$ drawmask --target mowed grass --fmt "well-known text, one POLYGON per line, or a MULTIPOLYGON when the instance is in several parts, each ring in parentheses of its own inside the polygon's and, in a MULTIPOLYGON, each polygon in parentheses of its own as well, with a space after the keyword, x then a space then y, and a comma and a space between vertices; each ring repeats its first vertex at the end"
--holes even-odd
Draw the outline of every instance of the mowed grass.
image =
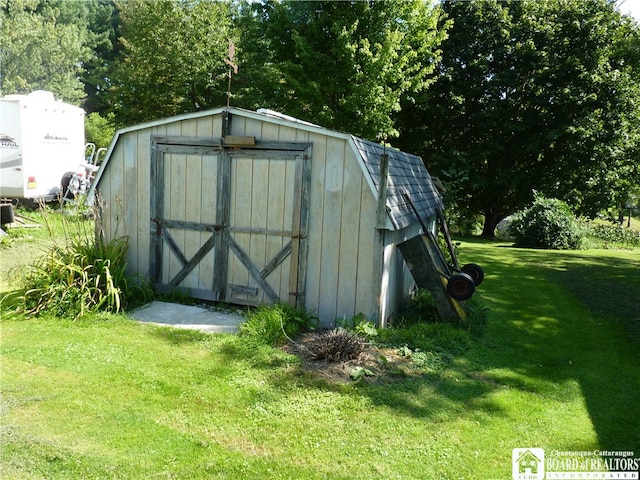
POLYGON ((56 318, 27 319, 4 314, 2 324, 2 471, 2 479, 120 478, 345 479, 511 479, 511 449, 531 446, 560 451, 630 450, 640 454, 640 337, 640 250, 559 252, 510 248, 501 244, 464 241, 460 248, 461 261, 483 264, 487 278, 479 290, 491 311, 485 333, 442 373, 415 377, 399 377, 383 384, 333 384, 303 372, 297 358, 277 349, 247 344, 236 336, 202 334, 135 323, 123 316, 103 315, 73 322, 56 318))

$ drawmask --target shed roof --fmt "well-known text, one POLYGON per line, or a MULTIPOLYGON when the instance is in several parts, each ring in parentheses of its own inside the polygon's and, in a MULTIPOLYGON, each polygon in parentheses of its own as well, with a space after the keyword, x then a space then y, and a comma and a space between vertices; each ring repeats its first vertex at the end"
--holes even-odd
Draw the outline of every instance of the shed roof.
POLYGON ((381 155, 385 153, 389 156, 389 173, 387 183, 387 207, 390 221, 394 229, 399 230, 417 222, 413 210, 406 200, 403 194, 408 195, 421 218, 425 220, 435 214, 436 208, 443 208, 443 201, 432 180, 421 158, 415 155, 410 154, 350 135, 335 131, 270 110, 260 110, 256 112, 232 107, 228 108, 220 108, 175 116, 121 129, 117 131, 89 193, 91 199, 108 164, 111 154, 121 137, 127 133, 159 125, 200 117, 220 114, 227 109, 232 114, 287 126, 314 133, 345 139, 355 152, 372 193, 377 196, 379 188, 381 155))
POLYGON ((365 164, 367 171, 375 186, 377 192, 379 188, 381 155, 386 153, 389 158, 389 168, 387 184, 387 204, 389 216, 395 229, 400 229, 416 222, 415 213, 405 198, 404 193, 408 196, 418 212, 423 221, 435 214, 438 207, 443 208, 443 201, 432 180, 421 158, 395 149, 386 148, 382 145, 355 137, 352 137, 365 164))

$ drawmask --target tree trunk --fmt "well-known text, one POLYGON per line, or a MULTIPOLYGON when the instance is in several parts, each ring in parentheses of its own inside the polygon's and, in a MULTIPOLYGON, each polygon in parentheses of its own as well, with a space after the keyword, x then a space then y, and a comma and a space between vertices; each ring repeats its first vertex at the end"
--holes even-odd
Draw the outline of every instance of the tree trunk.
POLYGON ((495 231, 498 224, 502 218, 492 210, 486 210, 484 216, 484 220, 483 229, 481 234, 481 238, 490 239, 495 239, 495 231))

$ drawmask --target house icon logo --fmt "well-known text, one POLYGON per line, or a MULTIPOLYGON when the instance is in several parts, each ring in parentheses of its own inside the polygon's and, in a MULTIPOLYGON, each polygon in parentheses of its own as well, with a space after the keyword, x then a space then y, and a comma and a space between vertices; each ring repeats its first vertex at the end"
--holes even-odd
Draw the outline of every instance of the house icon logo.
POLYGON ((514 480, 543 480, 545 475, 544 468, 544 450, 540 448, 515 448, 512 452, 512 471, 514 480))

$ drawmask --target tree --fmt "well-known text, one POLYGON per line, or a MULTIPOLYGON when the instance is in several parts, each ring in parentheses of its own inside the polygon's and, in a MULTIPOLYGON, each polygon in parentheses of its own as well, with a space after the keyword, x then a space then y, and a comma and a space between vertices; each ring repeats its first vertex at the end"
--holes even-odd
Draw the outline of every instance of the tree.
POLYGON ((105 148, 109 147, 111 141, 115 133, 113 114, 109 114, 105 117, 103 117, 97 112, 92 112, 85 116, 85 141, 92 143, 96 146, 96 149, 105 148))
POLYGON ((152 2, 141 0, 133 0, 119 3, 122 50, 120 60, 112 79, 111 101, 119 123, 124 124, 149 120, 155 118, 219 106, 225 102, 227 86, 226 82, 227 66, 224 62, 227 54, 231 28, 230 4, 226 2, 212 2, 204 0, 161 0, 152 2))
POLYGON ((397 136, 392 114, 400 109, 400 98, 410 92, 421 91, 429 85, 439 53, 438 47, 444 36, 444 29, 437 29, 440 9, 420 0, 402 2, 364 1, 334 2, 330 1, 304 2, 282 2, 278 1, 254 2, 246 5, 240 20, 242 33, 239 51, 241 73, 236 83, 237 93, 233 101, 250 108, 268 107, 324 126, 370 138, 378 136, 397 136))
POLYGON ((86 112, 106 112, 108 108, 107 98, 106 94, 109 88, 115 58, 119 50, 116 38, 116 33, 118 26, 118 18, 114 0, 84 0, 80 1, 58 0, 38 0, 35 11, 46 21, 52 21, 59 25, 73 25, 83 32, 84 44, 90 50, 81 63, 82 70, 79 74, 85 94, 82 105, 86 112))
POLYGON ((472 2, 446 2, 443 6, 453 23, 443 47, 437 82, 417 100, 415 108, 406 108, 400 121, 402 146, 422 155, 433 171, 443 177, 449 189, 448 195, 458 210, 484 216, 483 236, 492 238, 498 221, 531 203, 534 189, 547 196, 566 200, 580 213, 592 215, 615 200, 620 188, 637 173, 637 158, 631 154, 638 143, 639 96, 638 55, 639 26, 615 10, 614 4, 607 0, 531 0, 513 1, 479 0, 472 2))
POLYGON ((37 11, 42 5, 38 0, 1 0, 0 5, 1 20, 0 25, 0 95, 15 93, 26 93, 40 89, 52 91, 56 97, 73 104, 79 104, 84 96, 82 83, 80 79, 82 64, 91 54, 86 44, 86 31, 77 25, 60 23, 54 15, 43 15, 37 11))
POLYGON ((84 107, 87 112, 98 112, 105 115, 109 108, 109 90, 111 86, 111 79, 121 46, 117 40, 119 25, 118 11, 115 6, 114 0, 84 0, 84 2, 72 2, 84 4, 87 9, 87 27, 89 34, 89 39, 92 52, 90 57, 84 62, 82 79, 86 96, 84 107))

